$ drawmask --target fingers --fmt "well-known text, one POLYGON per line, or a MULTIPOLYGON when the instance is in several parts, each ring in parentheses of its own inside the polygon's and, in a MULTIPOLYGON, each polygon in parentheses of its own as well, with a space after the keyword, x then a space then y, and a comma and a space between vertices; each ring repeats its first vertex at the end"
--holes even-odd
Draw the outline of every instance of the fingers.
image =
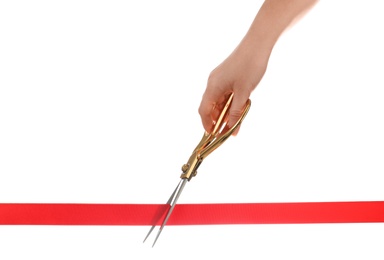
POLYGON ((212 127, 213 123, 211 119, 210 112, 212 111, 213 105, 213 104, 207 101, 203 102, 205 103, 202 102, 199 108, 199 113, 201 118, 202 124, 206 132, 210 133, 212 131, 212 127))
POLYGON ((204 94, 199 108, 199 112, 203 126, 206 132, 211 133, 211 132, 213 128, 214 121, 217 116, 216 109, 215 109, 220 96, 218 93, 209 91, 208 87, 206 91, 204 94))
MULTIPOLYGON (((241 91, 235 92, 234 95, 232 103, 229 111, 228 122, 227 124, 229 128, 233 127, 240 118, 242 116, 247 100, 249 99, 250 93, 245 91, 244 87, 241 91)), ((240 129, 240 125, 233 133, 232 135, 236 136, 240 129)))
MULTIPOLYGON (((220 114, 222 110, 228 95, 221 92, 212 92, 206 91, 203 96, 199 109, 199 111, 204 129, 209 133, 212 131, 214 123, 220 114)), ((231 106, 229 111, 227 127, 228 129, 235 125, 242 115, 245 105, 250 95, 246 90, 242 89, 233 93, 234 95, 231 106)), ((240 127, 240 125, 233 133, 234 136, 238 134, 240 127)))

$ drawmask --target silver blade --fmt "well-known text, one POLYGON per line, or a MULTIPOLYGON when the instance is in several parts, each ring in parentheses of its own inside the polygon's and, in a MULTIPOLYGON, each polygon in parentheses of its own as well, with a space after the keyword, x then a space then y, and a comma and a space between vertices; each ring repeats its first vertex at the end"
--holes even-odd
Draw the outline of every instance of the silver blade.
POLYGON ((176 194, 176 195, 163 222, 160 228, 152 246, 152 248, 155 244, 162 231, 168 220, 171 215, 172 212, 176 204, 179 197, 180 197, 182 190, 183 192, 184 187, 186 184, 188 180, 186 179, 182 179, 179 183, 179 184, 176 189, 179 187, 180 187, 176 194), (181 187, 180 185, 181 183, 181 187))
MULTIPOLYGON (((172 194, 166 203, 167 204, 171 205, 171 204, 175 197, 176 192, 178 191, 180 186, 182 182, 182 180, 180 180, 180 181, 176 187, 172 194)), ((143 242, 144 243, 151 233, 156 226, 156 224, 154 224, 150 229, 143 242)), ((162 213, 159 218, 164 215, 162 213)), ((154 222, 156 223, 159 221, 154 222)), ((166 211, 166 210, 167 209, 163 210, 166 211)))

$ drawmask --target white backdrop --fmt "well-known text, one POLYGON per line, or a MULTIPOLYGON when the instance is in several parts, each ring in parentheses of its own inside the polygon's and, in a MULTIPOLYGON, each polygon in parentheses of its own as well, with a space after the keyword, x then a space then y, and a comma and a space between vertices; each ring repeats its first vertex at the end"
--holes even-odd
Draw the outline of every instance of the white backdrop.
MULTIPOLYGON (((197 110, 210 71, 230 53, 244 35, 263 1, 257 1, 89 1, 0 1, 0 203, 164 203, 178 182, 181 168, 204 133, 197 110)), ((379 1, 329 1, 323 0, 299 23, 283 35, 274 49, 266 75, 251 97, 252 106, 238 136, 229 140, 204 161, 196 178, 188 184, 178 203, 345 201, 384 200, 384 191, 382 183, 384 147, 384 95, 382 26, 384 22, 379 1)), ((316 224, 312 225, 238 225, 216 226, 167 226, 155 247, 142 243, 149 226, 0 226, 0 259, 7 259, 201 259, 214 258, 265 259, 383 259, 384 224, 316 224)))

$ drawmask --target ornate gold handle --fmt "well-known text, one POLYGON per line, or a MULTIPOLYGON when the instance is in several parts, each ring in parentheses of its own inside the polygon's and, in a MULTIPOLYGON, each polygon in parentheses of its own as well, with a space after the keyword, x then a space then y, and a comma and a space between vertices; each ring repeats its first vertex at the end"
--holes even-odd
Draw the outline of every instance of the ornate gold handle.
POLYGON ((231 103, 233 99, 233 92, 229 97, 215 125, 213 130, 211 134, 205 132, 202 139, 194 150, 187 163, 182 166, 183 173, 181 174, 180 178, 189 180, 197 174, 197 170, 201 163, 204 158, 205 158, 215 150, 229 138, 233 133, 240 125, 247 114, 250 108, 251 104, 251 100, 249 98, 246 103, 242 114, 238 121, 230 129, 225 132, 226 125, 226 121, 231 103), (225 131, 224 134, 220 131, 225 131))
POLYGON ((230 137, 233 133, 240 125, 247 114, 250 108, 251 104, 251 100, 249 98, 246 103, 246 105, 242 114, 238 121, 229 130, 222 134, 221 134, 207 146, 205 147, 197 154, 198 158, 203 159, 206 157, 216 149, 230 137))

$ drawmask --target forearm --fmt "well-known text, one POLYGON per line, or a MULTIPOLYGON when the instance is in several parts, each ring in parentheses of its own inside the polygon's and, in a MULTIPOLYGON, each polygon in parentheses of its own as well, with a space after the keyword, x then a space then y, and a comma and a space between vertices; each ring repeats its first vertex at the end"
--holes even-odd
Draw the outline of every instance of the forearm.
POLYGON ((267 60, 273 48, 273 47, 283 32, 297 21, 310 9, 319 1, 317 0, 265 0, 250 27, 247 33, 240 44, 240 46, 248 52, 257 52, 258 56, 263 55, 267 60))

